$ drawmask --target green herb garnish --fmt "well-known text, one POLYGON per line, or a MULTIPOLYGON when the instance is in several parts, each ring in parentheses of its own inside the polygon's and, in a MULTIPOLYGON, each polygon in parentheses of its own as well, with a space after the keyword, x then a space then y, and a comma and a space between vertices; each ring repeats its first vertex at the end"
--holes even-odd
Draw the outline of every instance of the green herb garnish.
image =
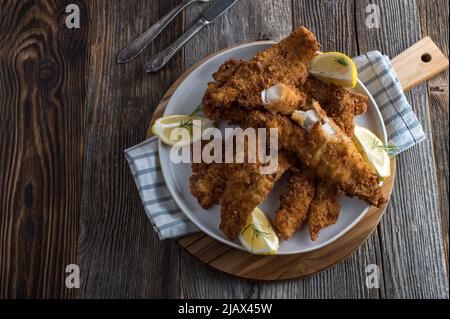
MULTIPOLYGON (((178 128, 192 128, 193 126, 193 119, 192 118, 185 121, 181 121, 179 125, 178 124, 178 128)), ((201 125, 199 126, 195 126, 197 127, 201 127, 201 125)))
POLYGON ((252 228, 255 236, 258 238, 260 236, 262 236, 266 238, 269 238, 271 234, 268 232, 264 232, 257 229, 254 223, 250 223, 241 231, 241 235, 247 231, 247 229, 252 228))
POLYGON ((394 152, 398 151, 398 147, 394 145, 391 144, 387 145, 384 144, 379 142, 378 140, 374 139, 372 147, 375 148, 380 148, 386 151, 390 157, 397 156, 393 154, 396 153, 394 152))
POLYGON ((185 121, 181 121, 178 127, 181 128, 185 128, 192 127, 193 125, 193 121, 192 116, 193 118, 196 114, 201 112, 202 110, 202 105, 198 105, 190 114, 186 116, 186 120, 185 121))
POLYGON ((193 125, 193 120, 191 119, 189 119, 185 121, 181 121, 178 127, 181 128, 185 128, 192 127, 193 125))
POLYGON ((253 246, 255 239, 255 238, 259 238, 261 236, 267 239, 269 239, 271 235, 269 232, 265 232, 258 230, 254 224, 255 223, 251 223, 245 227, 241 232, 241 237, 245 231, 251 227, 253 231, 253 235, 251 241, 252 241, 251 250, 252 252, 253 250, 253 246))
POLYGON ((335 62, 342 65, 343 66, 348 66, 348 63, 346 59, 342 57, 337 57, 336 59, 335 57, 335 62))
POLYGON ((201 104, 197 106, 188 116, 189 117, 191 117, 202 111, 202 106, 201 104))

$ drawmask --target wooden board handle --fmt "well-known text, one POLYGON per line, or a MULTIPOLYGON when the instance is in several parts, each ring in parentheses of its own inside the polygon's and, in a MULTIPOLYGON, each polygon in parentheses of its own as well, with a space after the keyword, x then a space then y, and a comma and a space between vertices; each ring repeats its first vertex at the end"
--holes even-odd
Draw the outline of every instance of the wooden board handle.
POLYGON ((445 56, 431 39, 430 37, 425 37, 397 56, 391 61, 404 91, 406 91, 415 86, 427 80, 448 68, 449 64, 449 60, 445 56))

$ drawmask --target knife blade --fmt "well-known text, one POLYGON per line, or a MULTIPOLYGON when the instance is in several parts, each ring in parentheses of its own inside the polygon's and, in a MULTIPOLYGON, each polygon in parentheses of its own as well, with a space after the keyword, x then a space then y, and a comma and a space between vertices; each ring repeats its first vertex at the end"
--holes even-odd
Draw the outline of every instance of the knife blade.
POLYGON ((146 72, 155 72, 163 68, 166 64, 181 47, 188 41, 199 31, 204 27, 212 22, 219 17, 230 8, 239 0, 216 0, 213 4, 206 9, 198 22, 172 44, 164 50, 153 57, 152 59, 145 67, 146 72))
POLYGON ((236 3, 239 0, 216 0, 213 4, 208 7, 204 12, 202 18, 209 23, 210 23, 219 17, 236 3))

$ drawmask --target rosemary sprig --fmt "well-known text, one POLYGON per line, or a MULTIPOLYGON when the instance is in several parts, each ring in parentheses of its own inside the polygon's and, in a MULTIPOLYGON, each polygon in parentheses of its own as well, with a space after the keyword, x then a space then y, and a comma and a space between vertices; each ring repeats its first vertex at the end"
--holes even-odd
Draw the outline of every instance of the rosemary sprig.
POLYGON ((390 144, 386 145, 382 143, 381 143, 377 140, 375 139, 374 138, 372 147, 375 148, 380 148, 386 151, 390 157, 393 157, 395 152, 398 151, 398 147, 394 145, 390 144))
POLYGON ((342 65, 343 66, 348 66, 348 62, 342 57, 337 57, 336 59, 335 57, 335 62, 342 65))

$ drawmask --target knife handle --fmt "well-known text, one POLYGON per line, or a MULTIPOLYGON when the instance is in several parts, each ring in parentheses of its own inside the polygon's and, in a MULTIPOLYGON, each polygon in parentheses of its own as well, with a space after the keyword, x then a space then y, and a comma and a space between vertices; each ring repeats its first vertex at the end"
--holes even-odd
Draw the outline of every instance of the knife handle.
POLYGON ((191 4, 199 0, 185 0, 174 8, 162 18, 148 29, 141 35, 132 42, 124 49, 119 53, 118 58, 118 63, 126 63, 130 61, 142 52, 167 26, 182 10, 191 4))
POLYGON ((194 25, 185 33, 172 44, 164 50, 153 57, 151 61, 145 66, 145 72, 155 72, 159 70, 165 66, 167 62, 171 59, 176 52, 200 30, 209 23, 205 19, 201 19, 194 25))

